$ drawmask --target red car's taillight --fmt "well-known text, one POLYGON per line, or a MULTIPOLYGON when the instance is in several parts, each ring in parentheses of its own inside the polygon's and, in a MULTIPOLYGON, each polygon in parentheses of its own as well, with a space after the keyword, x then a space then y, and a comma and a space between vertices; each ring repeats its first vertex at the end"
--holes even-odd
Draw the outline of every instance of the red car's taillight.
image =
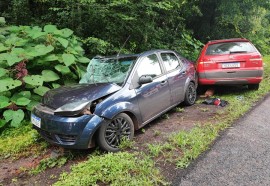
POLYGON ((196 68, 198 72, 204 69, 204 61, 197 61, 196 66, 196 68))

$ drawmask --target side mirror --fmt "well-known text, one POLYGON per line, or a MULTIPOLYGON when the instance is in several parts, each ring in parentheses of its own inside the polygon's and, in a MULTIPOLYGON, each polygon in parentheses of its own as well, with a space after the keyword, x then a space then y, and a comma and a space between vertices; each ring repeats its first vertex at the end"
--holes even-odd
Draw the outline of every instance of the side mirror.
POLYGON ((149 83, 153 81, 152 77, 149 75, 143 75, 139 78, 139 82, 137 83, 141 84, 145 84, 149 83))

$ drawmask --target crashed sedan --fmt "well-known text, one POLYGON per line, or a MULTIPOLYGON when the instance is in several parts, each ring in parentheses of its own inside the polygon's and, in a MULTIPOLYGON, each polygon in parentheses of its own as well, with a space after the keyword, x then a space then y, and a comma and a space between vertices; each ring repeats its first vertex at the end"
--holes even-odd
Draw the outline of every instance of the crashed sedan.
POLYGON ((134 135, 134 131, 138 129, 182 102, 189 106, 195 103, 196 99, 197 76, 194 64, 174 51, 168 50, 152 50, 140 54, 124 55, 119 55, 107 57, 98 56, 93 58, 88 65, 86 74, 82 78, 79 84, 69 86, 65 86, 48 91, 43 97, 41 103, 34 107, 31 116, 31 120, 35 129, 49 142, 66 148, 83 149, 91 148, 97 143, 102 150, 115 152, 119 150, 119 145, 123 139, 131 140, 134 135))

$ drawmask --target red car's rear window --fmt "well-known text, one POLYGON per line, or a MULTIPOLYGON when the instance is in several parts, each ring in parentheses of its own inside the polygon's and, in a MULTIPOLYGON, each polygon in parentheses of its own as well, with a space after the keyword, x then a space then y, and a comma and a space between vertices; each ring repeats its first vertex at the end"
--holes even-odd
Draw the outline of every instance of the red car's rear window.
POLYGON ((206 55, 218 55, 223 54, 240 53, 245 53, 256 52, 256 50, 254 46, 248 42, 225 42, 223 43, 218 43, 209 45, 206 52, 206 55))

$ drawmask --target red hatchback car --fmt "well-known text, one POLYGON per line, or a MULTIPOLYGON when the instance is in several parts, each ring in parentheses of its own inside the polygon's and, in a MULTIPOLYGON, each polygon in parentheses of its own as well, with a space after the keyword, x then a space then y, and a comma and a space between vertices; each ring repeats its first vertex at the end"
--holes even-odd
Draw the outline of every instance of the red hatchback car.
POLYGON ((249 89, 257 90, 262 79, 263 71, 263 65, 262 56, 256 48, 249 40, 242 38, 238 38, 234 39, 229 39, 209 41, 203 48, 199 57, 197 61, 197 70, 199 78, 199 84, 202 85, 248 85, 249 89))

